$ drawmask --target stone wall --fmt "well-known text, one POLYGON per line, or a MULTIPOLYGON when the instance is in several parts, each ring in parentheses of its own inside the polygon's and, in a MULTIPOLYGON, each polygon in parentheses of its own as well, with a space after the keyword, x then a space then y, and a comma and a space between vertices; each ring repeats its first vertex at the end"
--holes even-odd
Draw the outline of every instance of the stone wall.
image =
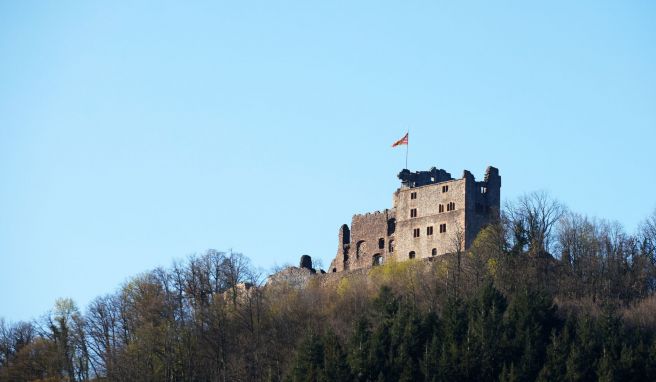
POLYGON ((433 248, 436 255, 440 255, 454 251, 455 241, 459 231, 461 236, 465 225, 465 194, 467 179, 457 179, 414 188, 401 188, 395 193, 394 202, 397 212, 396 257, 399 260, 409 259, 412 251, 415 258, 424 258, 433 256, 433 248), (449 203, 454 203, 455 209, 448 212, 447 207, 449 203), (446 232, 440 232, 440 224, 446 224, 446 232), (419 229, 419 237, 414 237, 413 229, 419 229), (417 216, 411 218, 411 212, 415 208, 417 216), (432 227, 432 235, 428 235, 428 227, 432 227), (412 199, 411 194, 416 192, 416 198, 412 199), (443 187, 448 187, 447 191, 443 192, 443 187), (439 212, 441 204, 444 212, 439 212))
POLYGON ((371 213, 355 215, 353 216, 350 229, 344 224, 340 229, 338 251, 336 258, 331 263, 329 272, 338 272, 346 270, 371 267, 373 265, 374 257, 379 255, 382 262, 387 255, 387 246, 391 237, 391 232, 389 236, 388 227, 390 220, 393 220, 395 216, 394 210, 385 210, 371 213), (348 236, 350 240, 345 240, 348 236))
POLYGON ((465 243, 467 248, 472 244, 478 233, 484 226, 497 220, 500 215, 500 196, 501 178, 497 169, 491 166, 486 169, 485 177, 482 182, 476 182, 471 174, 467 170, 466 172, 471 179, 468 185, 467 193, 466 224, 466 232, 465 243))

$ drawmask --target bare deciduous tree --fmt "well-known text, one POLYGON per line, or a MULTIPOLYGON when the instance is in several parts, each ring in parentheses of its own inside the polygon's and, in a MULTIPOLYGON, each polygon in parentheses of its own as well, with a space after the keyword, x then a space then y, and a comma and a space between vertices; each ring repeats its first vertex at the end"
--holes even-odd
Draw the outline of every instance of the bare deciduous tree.
POLYGON ((522 195, 517 201, 509 203, 505 210, 508 219, 515 232, 515 240, 517 244, 523 245, 522 238, 528 246, 528 251, 534 255, 539 255, 544 252, 550 253, 550 247, 552 240, 552 231, 556 223, 563 217, 567 210, 564 205, 544 191, 540 191, 522 195))

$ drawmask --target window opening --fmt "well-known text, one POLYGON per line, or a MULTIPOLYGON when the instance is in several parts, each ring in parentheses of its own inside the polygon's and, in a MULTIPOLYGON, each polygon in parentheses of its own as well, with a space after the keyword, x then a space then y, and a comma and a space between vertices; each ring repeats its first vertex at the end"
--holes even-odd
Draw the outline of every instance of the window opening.
POLYGON ((383 263, 383 257, 380 255, 382 254, 376 254, 373 256, 372 265, 375 266, 382 265, 383 263))

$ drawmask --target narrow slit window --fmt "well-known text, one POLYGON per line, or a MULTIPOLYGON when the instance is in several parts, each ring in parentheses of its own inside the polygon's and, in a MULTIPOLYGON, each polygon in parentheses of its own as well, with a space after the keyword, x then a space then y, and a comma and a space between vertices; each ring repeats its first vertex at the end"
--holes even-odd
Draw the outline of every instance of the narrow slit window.
POLYGON ((416 238, 420 237, 420 230, 419 228, 415 228, 414 230, 413 228, 413 237, 416 238))
POLYGON ((442 185, 442 192, 444 193, 448 192, 449 188, 449 186, 448 185, 444 185, 443 187, 442 185))
POLYGON ((444 211, 444 205, 442 204, 440 204, 438 208, 439 209, 439 213, 443 213, 444 211))
POLYGON ((418 209, 414 208, 410 210, 410 217, 413 218, 417 217, 417 210, 418 209))
POLYGON ((416 192, 412 192, 411 195, 411 199, 417 199, 417 194, 416 192))

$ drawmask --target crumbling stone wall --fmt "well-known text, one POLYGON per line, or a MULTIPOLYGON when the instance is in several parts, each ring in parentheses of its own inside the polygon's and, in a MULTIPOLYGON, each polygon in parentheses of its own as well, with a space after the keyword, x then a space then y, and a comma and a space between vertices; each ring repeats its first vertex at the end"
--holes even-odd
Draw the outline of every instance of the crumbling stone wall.
POLYGON ((467 249, 471 245, 482 228, 498 219, 500 215, 500 198, 501 178, 497 169, 491 166, 486 169, 485 177, 482 182, 476 182, 471 174, 467 174, 471 179, 468 183, 468 188, 466 194, 466 236, 465 241, 467 249))
POLYGON ((389 223, 395 218, 394 210, 385 210, 371 213, 361 214, 353 216, 350 228, 344 224, 340 229, 339 234, 339 240, 338 253, 336 257, 331 263, 329 272, 339 272, 345 270, 364 268, 370 268, 373 264, 374 258, 383 263, 388 254, 388 248, 389 240, 393 238, 393 233, 388 230, 389 223))

